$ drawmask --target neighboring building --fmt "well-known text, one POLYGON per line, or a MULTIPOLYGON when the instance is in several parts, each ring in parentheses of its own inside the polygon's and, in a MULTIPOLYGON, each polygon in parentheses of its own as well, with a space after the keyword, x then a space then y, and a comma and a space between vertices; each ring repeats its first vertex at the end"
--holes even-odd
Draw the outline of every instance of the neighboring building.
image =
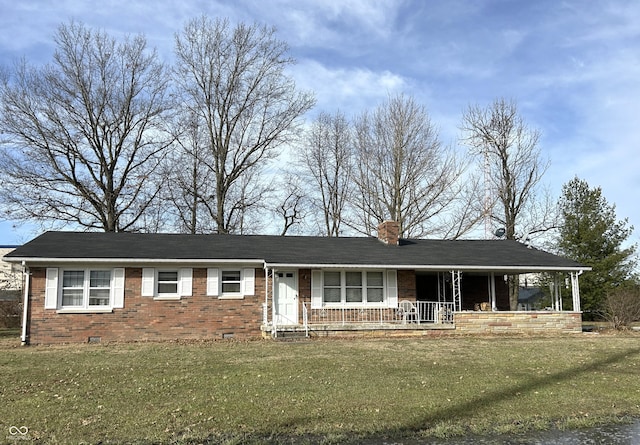
POLYGON ((242 338, 289 335, 294 332, 310 335, 415 334, 518 332, 581 332, 578 276, 589 267, 509 240, 398 240, 398 224, 390 221, 380 224, 378 239, 369 237, 349 238, 266 236, 48 232, 10 253, 6 260, 16 263, 24 262, 28 268, 28 323, 23 329, 23 341, 34 343, 242 338), (573 285, 573 311, 509 312, 505 275, 539 272, 567 273, 573 285), (481 305, 488 312, 473 311, 481 305))
POLYGON ((0 245, 0 328, 14 328, 19 327, 22 313, 21 309, 22 285, 22 268, 20 264, 9 263, 4 261, 4 255, 13 251, 18 246, 12 246, 0 245))
POLYGON ((4 261, 4 256, 15 250, 16 246, 0 245, 0 301, 4 301, 19 300, 21 295, 22 283, 22 270, 20 265, 4 261))
POLYGON ((542 309, 542 302, 544 298, 544 293, 540 287, 520 287, 519 292, 518 301, 519 309, 525 311, 539 310, 542 309))

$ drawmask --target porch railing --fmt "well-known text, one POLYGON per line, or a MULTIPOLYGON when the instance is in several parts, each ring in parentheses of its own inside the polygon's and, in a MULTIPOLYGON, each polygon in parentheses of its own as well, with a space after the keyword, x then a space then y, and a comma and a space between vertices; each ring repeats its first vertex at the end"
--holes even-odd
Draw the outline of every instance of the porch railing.
POLYGON ((306 306, 303 302, 302 306, 303 318, 303 325, 305 329, 305 336, 309 338, 309 320, 308 311, 306 306))
POLYGON ((373 324, 442 323, 453 324, 454 302, 441 302, 419 301, 412 302, 413 306, 410 311, 400 307, 396 308, 338 307, 309 308, 307 303, 303 303, 303 321, 305 326, 317 324, 361 324, 366 323, 373 324))

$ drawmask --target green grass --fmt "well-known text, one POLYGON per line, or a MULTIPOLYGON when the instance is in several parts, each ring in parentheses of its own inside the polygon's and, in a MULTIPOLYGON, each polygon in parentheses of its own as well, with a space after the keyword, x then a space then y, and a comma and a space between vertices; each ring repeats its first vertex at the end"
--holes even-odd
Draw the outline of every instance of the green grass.
POLYGON ((248 342, 124 344, 16 348, 19 339, 0 339, 0 408, 0 443, 12 426, 28 426, 28 438, 43 443, 266 443, 337 443, 374 438, 445 437, 464 434, 518 433, 532 429, 587 426, 640 416, 640 334, 615 335, 586 334, 582 336, 546 338, 475 338, 348 340, 323 340, 283 343, 267 341, 248 342))

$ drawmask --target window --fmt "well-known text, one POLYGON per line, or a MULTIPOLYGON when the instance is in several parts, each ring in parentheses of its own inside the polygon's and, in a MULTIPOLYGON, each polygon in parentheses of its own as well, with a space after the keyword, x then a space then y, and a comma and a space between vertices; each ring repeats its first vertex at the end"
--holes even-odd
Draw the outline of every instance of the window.
POLYGON ((341 300, 341 272, 324 272, 324 290, 323 294, 325 303, 339 303, 341 300))
POLYGON ((360 303, 363 301, 362 282, 362 272, 345 272, 346 294, 346 303, 360 303))
POLYGON ((142 268, 142 269, 142 279, 140 295, 144 297, 152 297, 159 300, 177 300, 183 297, 192 295, 193 268, 168 269, 142 268))
POLYGON ((83 306, 84 282, 84 271, 73 271, 65 270, 63 273, 62 302, 62 306, 83 306))
POLYGON ((322 303, 366 304, 368 303, 379 304, 384 303, 384 273, 381 271, 324 271, 322 274, 323 279, 322 292, 322 303))
POLYGON ((172 271, 158 271, 157 284, 157 295, 178 295, 178 273, 177 269, 172 271))
POLYGON ((45 278, 45 295, 44 308, 58 310, 59 313, 87 313, 110 312, 114 309, 120 309, 124 307, 125 289, 125 268, 101 269, 77 269, 47 268, 45 278))
POLYGON ((384 287, 383 272, 372 271, 368 271, 366 274, 366 290, 367 302, 372 303, 382 303, 384 298, 384 287))
POLYGON ((246 296, 255 294, 255 268, 243 268, 231 266, 226 266, 224 269, 214 268, 207 268, 207 287, 206 294, 209 296, 215 296, 222 299, 242 299, 246 296))
POLYGON ((223 294, 240 294, 241 290, 241 270, 223 270, 221 276, 222 277, 221 284, 223 294))
POLYGON ((89 290, 89 306, 109 306, 110 293, 111 287, 111 272, 102 270, 99 271, 95 270, 90 271, 89 290))
POLYGON ((62 298, 61 307, 83 308, 90 307, 106 307, 110 306, 111 287, 111 270, 64 270, 62 277, 62 298))

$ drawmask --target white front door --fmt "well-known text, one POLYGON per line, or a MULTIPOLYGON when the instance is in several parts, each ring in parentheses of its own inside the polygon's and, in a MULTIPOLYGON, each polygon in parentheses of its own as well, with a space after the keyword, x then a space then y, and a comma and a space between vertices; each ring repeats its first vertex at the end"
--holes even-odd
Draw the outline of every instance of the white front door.
POLYGON ((291 325, 298 324, 298 315, 297 280, 295 271, 280 271, 275 273, 275 278, 276 282, 275 289, 275 299, 276 321, 277 325, 291 325))

